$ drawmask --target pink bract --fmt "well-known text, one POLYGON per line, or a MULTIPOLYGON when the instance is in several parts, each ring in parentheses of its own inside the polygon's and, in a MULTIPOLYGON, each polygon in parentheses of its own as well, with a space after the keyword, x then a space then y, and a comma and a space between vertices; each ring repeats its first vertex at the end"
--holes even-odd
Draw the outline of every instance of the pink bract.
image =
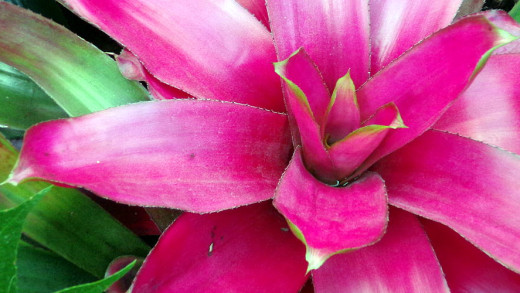
POLYGON ((322 0, 310 1, 284 0, 250 0, 128 1, 64 0, 68 7, 112 36, 127 48, 119 63, 125 76, 147 81, 157 99, 169 99, 119 107, 81 117, 39 124, 28 131, 19 161, 9 181, 14 182, 35 178, 82 187, 115 201, 146 206, 170 207, 189 211, 170 226, 144 264, 133 285, 134 292, 297 292, 311 274, 305 274, 307 253, 316 292, 404 291, 441 292, 475 287, 476 278, 463 278, 450 257, 449 247, 438 241, 438 231, 448 228, 450 240, 462 242, 451 228, 470 242, 457 245, 476 248, 478 268, 501 267, 485 284, 500 280, 505 291, 518 289, 520 266, 520 186, 515 176, 520 172, 519 152, 518 69, 520 58, 513 46, 500 51, 509 54, 493 55, 494 50, 514 40, 520 29, 504 12, 494 11, 467 16, 451 24, 461 4, 472 8, 475 1, 322 0), (450 228, 428 225, 425 232, 416 215, 440 222, 450 228), (290 228, 303 243, 305 247, 288 232, 290 228), (433 248, 427 237, 432 232, 433 248))

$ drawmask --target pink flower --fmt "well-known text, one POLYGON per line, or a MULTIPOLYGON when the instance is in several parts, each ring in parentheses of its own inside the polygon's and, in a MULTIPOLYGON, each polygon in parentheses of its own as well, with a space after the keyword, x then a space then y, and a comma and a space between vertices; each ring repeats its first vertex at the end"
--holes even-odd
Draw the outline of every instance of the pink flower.
POLYGON ((120 61, 129 77, 145 79, 156 98, 197 97, 128 105, 77 118, 39 124, 28 131, 20 160, 10 181, 15 182, 34 177, 85 188, 110 199, 135 205, 171 207, 188 211, 166 231, 146 261, 134 284, 135 292, 296 292, 305 284, 311 269, 315 292, 411 291, 428 292, 490 290, 519 290, 520 259, 519 181, 515 178, 520 168, 520 118, 517 105, 520 56, 513 45, 490 57, 491 51, 515 39, 520 29, 505 13, 498 11, 469 16, 449 26, 462 1, 399 1, 395 0, 311 1, 267 0, 267 11, 262 1, 201 0, 179 1, 117 1, 65 0, 73 10, 111 35, 128 49, 120 61))

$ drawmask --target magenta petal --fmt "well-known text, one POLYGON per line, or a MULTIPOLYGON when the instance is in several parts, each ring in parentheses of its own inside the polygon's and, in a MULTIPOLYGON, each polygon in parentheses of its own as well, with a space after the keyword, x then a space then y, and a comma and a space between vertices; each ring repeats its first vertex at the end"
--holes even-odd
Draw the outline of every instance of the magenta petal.
POLYGON ((336 168, 336 173, 341 179, 346 177, 359 167, 364 160, 376 149, 389 132, 390 130, 400 128, 406 128, 402 120, 398 110, 394 104, 391 103, 380 108, 373 117, 364 122, 362 127, 351 133, 343 139, 333 144, 328 151, 332 162, 336 168))
POLYGON ((296 0, 267 0, 268 10, 279 60, 283 60, 302 46, 309 54, 320 70, 328 87, 333 88, 337 80, 346 74, 350 68, 354 84, 360 85, 368 78, 369 50, 369 25, 368 0, 331 1, 321 0, 306 1, 296 0))
POLYGON ((147 70, 145 70, 145 80, 147 83, 148 89, 154 98, 158 100, 173 99, 177 99, 192 98, 192 96, 183 91, 176 88, 168 85, 162 82, 156 78, 147 70))
POLYGON ((431 221, 423 220, 422 222, 445 274, 449 286, 452 292, 494 292, 509 293, 520 292, 520 275, 513 272, 496 262, 484 253, 468 242, 454 231, 438 223, 431 221))
POLYGON ((179 217, 163 235, 146 260, 134 283, 133 290, 140 293, 181 292, 200 293, 213 292, 297 292, 304 284, 306 280, 305 271, 304 246, 290 233, 284 220, 272 207, 269 202, 218 213, 204 215, 186 214, 179 217))
POLYGON ((285 94, 286 103, 290 117, 294 119, 297 129, 292 132, 298 135, 301 141, 296 143, 302 145, 305 161, 311 171, 316 174, 319 178, 327 182, 334 182, 338 179, 333 165, 323 143, 322 130, 324 126, 330 98, 327 88, 323 83, 319 73, 303 49, 297 51, 286 60, 275 63, 275 70, 282 78, 284 82, 285 94))
POLYGON ((388 134, 379 147, 364 164, 366 168, 379 159, 403 146, 424 132, 439 118, 454 99, 463 91, 474 75, 475 69, 482 65, 491 50, 514 39, 511 35, 497 28, 481 15, 465 18, 451 26, 436 33, 413 48, 376 75, 358 90, 357 95, 362 119, 368 118, 381 106, 389 102, 394 102, 400 110, 403 120, 409 128, 395 130, 388 134))
POLYGON ((285 217, 291 224, 292 231, 307 245, 307 253, 306 258, 309 264, 309 270, 318 268, 332 255, 350 249, 366 246, 379 240, 385 231, 387 219, 387 206, 386 193, 383 180, 377 173, 367 173, 359 179, 346 187, 333 187, 325 184, 316 179, 306 170, 301 157, 301 152, 298 147, 277 188, 274 200, 274 205, 285 217))
POLYGON ((277 60, 269 31, 252 15, 237 2, 230 1, 180 0, 175 1, 161 0, 148 1, 144 0, 124 1, 64 0, 64 2, 78 14, 98 26, 134 53, 154 76, 166 83, 199 98, 228 100, 280 111, 284 111, 279 79, 273 71, 271 63, 277 60))
POLYGON ((390 218, 387 232, 381 241, 371 246, 348 253, 333 256, 319 269, 313 272, 313 280, 316 293, 369 292, 450 292, 443 277, 442 272, 428 239, 419 222, 413 215, 394 208, 390 210, 390 218))
POLYGON ((431 219, 449 226, 492 257, 516 272, 520 272, 520 251, 517 246, 520 241, 520 198, 519 194, 520 184, 518 177, 520 170, 520 157, 510 153, 470 139, 447 133, 436 131, 429 131, 410 144, 379 162, 374 168, 385 179, 391 204, 427 218, 431 219))
POLYGON ((168 207, 198 212, 211 212, 265 200, 271 198, 278 181, 290 156, 291 144, 286 115, 238 104, 213 101, 187 100, 183 99, 141 103, 111 109, 78 118, 54 121, 40 124, 28 130, 19 162, 10 181, 15 182, 34 177, 83 187, 112 200, 136 205, 168 207))
POLYGON ((328 107, 328 114, 326 120, 326 127, 323 129, 328 136, 328 142, 334 142, 338 141, 354 130, 360 127, 360 117, 359 108, 355 91, 355 86, 348 72, 344 77, 338 79, 328 107))
POLYGON ((312 115, 315 121, 321 128, 323 127, 331 98, 329 91, 323 81, 321 74, 307 54, 304 49, 297 49, 290 57, 283 61, 275 63, 275 71, 282 77, 284 81, 288 83, 286 90, 287 95, 291 95, 290 91, 294 91, 295 85, 305 96, 296 95, 297 101, 303 107, 310 107, 312 115))
POLYGON ((520 89, 519 85, 520 81, 520 54, 493 55, 471 85, 453 104, 433 127, 437 129, 455 133, 518 153, 520 153, 520 89))
MULTIPOLYGON (((371 57, 371 73, 374 74, 384 67, 412 46, 436 31, 450 24, 457 12, 461 4, 462 0, 444 0, 428 1, 406 0, 372 0, 370 3, 370 15, 371 45, 372 52, 371 57)), ((435 59, 442 57, 431 57, 435 59)))
POLYGON ((251 13, 268 29, 269 29, 269 22, 265 0, 236 0, 239 4, 245 8, 251 13))

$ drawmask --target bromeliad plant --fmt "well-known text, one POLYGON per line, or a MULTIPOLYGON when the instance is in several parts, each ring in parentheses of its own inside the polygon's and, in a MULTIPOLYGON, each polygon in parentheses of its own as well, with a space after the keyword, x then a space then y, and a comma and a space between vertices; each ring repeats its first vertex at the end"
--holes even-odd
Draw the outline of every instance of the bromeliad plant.
MULTIPOLYGON (((461 5, 474 6, 476 1, 400 1, 396 0, 310 1, 252 0, 128 1, 64 0, 66 6, 116 39, 126 48, 118 59, 124 76, 145 81, 156 100, 118 107, 79 117, 38 124, 27 131, 20 158, 8 182, 14 184, 31 178, 86 188, 101 196, 127 204, 181 209, 186 212, 166 230, 142 267, 133 284, 133 292, 298 292, 311 274, 315 292, 430 292, 493 290, 500 284, 503 290, 517 291, 520 287, 520 216, 520 186, 516 177, 520 167, 518 89, 520 56, 515 42, 520 28, 505 12, 493 11, 469 15, 452 22, 461 5)), ((8 5, 0 5, 3 10, 14 9, 8 5)))

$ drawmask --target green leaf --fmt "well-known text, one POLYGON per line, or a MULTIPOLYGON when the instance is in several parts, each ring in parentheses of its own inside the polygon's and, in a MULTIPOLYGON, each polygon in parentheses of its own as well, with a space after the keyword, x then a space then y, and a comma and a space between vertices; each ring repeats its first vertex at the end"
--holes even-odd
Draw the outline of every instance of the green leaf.
POLYGON ((64 118, 68 116, 41 88, 25 75, 14 68, 4 63, 0 63, 0 124, 11 128, 20 129, 26 129, 32 125, 40 122, 53 119, 64 118))
MULTIPOLYGON (((125 255, 146 256, 150 248, 138 237, 117 221, 89 198, 77 190, 66 188, 55 187, 48 194, 32 211, 29 215, 24 230, 24 234, 81 268, 97 277, 102 277, 109 263, 118 256, 125 255)), ((12 207, 24 201, 37 191, 49 185, 48 183, 32 181, 14 186, 9 184, 0 185, 0 207, 12 207)), ((7 178, 19 154, 4 137, 0 135, 0 182, 7 178)))
POLYGON ((520 2, 517 2, 511 10, 510 9, 509 15, 518 22, 520 22, 520 2))
POLYGON ((17 292, 16 267, 15 262, 17 254, 17 250, 24 223, 27 216, 31 210, 42 197, 49 191, 50 187, 39 192, 34 196, 16 207, 9 209, 0 211, 0 239, 2 240, 2 244, 0 247, 0 292, 14 293, 17 292))
POLYGON ((118 272, 104 279, 91 283, 76 286, 59 291, 55 293, 97 293, 105 291, 109 287, 118 280, 131 270, 136 263, 135 259, 134 261, 118 272))
POLYGON ((19 291, 26 293, 50 293, 65 288, 84 283, 96 281, 95 277, 85 271, 80 269, 76 266, 54 253, 31 245, 22 241, 19 246, 18 251, 18 256, 16 262, 18 269, 17 275, 19 291))
POLYGON ((138 82, 127 80, 121 74, 115 61, 99 50, 63 27, 30 11, 5 2, 0 2, 0 26, 2 30, 0 36, 0 60, 16 68, 26 74, 31 78, 71 116, 78 116, 112 107, 140 101, 148 100, 148 93, 138 82))

